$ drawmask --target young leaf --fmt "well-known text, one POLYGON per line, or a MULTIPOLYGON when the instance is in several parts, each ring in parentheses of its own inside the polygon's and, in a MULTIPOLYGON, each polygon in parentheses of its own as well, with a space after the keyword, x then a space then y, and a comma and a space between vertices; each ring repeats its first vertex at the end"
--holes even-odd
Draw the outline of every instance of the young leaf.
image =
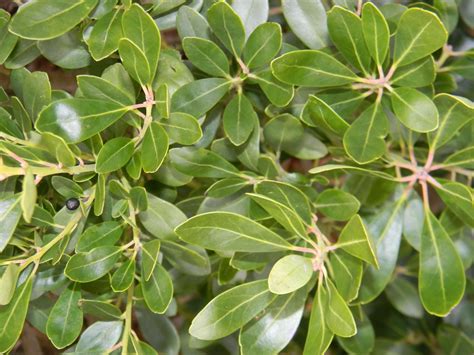
POLYGON ((364 39, 370 54, 377 65, 379 66, 383 64, 388 52, 389 48, 390 33, 388 25, 381 11, 373 4, 367 1, 362 8, 362 30, 364 39))
POLYGON ((172 299, 173 295, 173 283, 169 274, 161 264, 157 263, 152 272, 149 280, 142 280, 142 290, 146 304, 152 312, 162 314, 167 310, 172 299))
POLYGON ((335 220, 340 221, 344 221, 348 220, 355 215, 358 211, 360 207, 360 202, 352 195, 342 190, 338 189, 327 189, 322 192, 318 197, 316 201, 316 208, 325 215, 335 220))
POLYGON ((128 109, 115 103, 100 100, 84 99, 77 99, 76 98, 56 101, 44 109, 36 122, 36 127, 39 132, 50 132, 63 138, 68 143, 77 143, 85 140, 104 130, 122 117, 128 109))
POLYGON ((132 156, 134 151, 134 142, 132 139, 124 137, 118 137, 112 139, 105 144, 100 151, 97 157, 96 166, 96 171, 101 174, 109 173, 117 170, 125 166, 132 156))
POLYGON ((84 283, 96 280, 105 275, 115 264, 122 252, 122 248, 114 246, 100 246, 88 252, 84 252, 78 253, 71 257, 68 262, 64 271, 67 277, 76 282, 80 282, 84 283))
POLYGON ((195 216, 185 222, 176 228, 176 232, 181 239, 189 243, 201 246, 211 250, 253 252, 267 252, 291 249, 291 245, 280 236, 268 229, 246 217, 232 213, 226 212, 211 212, 195 216))
POLYGON ((405 11, 402 15, 398 23, 398 28, 395 35, 394 54, 393 56, 394 66, 398 67, 412 63, 419 59, 427 56, 443 46, 447 40, 448 34, 442 23, 434 13, 418 8, 412 8, 405 11))
POLYGON ((339 6, 335 6, 328 12, 327 23, 330 36, 333 42, 342 54, 346 60, 352 64, 366 75, 370 69, 371 58, 365 42, 364 37, 361 19, 353 12, 339 6))
POLYGON ((292 85, 297 85, 305 87, 332 87, 347 84, 354 82, 357 78, 352 71, 337 60, 332 56, 321 51, 311 50, 300 50, 287 53, 273 61, 271 65, 273 73, 279 80, 292 85))
POLYGON ((83 332, 75 348, 75 352, 84 353, 96 353, 105 352, 116 344, 120 339, 123 327, 123 321, 113 321, 103 322, 99 321, 92 324, 83 332))
POLYGON ((251 103, 245 95, 239 92, 229 103, 224 110, 223 119, 223 125, 227 136, 234 145, 238 146, 244 143, 248 138, 252 132, 254 127, 254 122, 258 121, 258 117, 251 103))
POLYGON ((33 215, 36 203, 37 195, 37 191, 33 175, 30 170, 27 170, 25 174, 24 179, 22 185, 22 192, 21 205, 23 213, 23 217, 26 222, 30 224, 33 215))
POLYGON ((213 42, 206 39, 195 37, 186 37, 183 41, 183 48, 188 58, 197 68, 210 75, 220 77, 229 78, 229 61, 224 52, 213 42))
POLYGON ((61 349, 73 343, 81 333, 83 322, 83 312, 79 306, 79 302, 81 298, 81 292, 79 284, 75 283, 72 283, 62 292, 51 311, 48 318, 46 329, 46 334, 56 348, 61 349))
POLYGON ((51 5, 51 0, 39 0, 22 5, 17 13, 12 20, 9 28, 11 32, 23 38, 35 40, 45 40, 57 37, 69 31, 81 22, 94 8, 99 0, 79 0, 74 2, 56 1, 51 5))
POLYGON ((328 297, 326 323, 329 329, 335 334, 342 337, 350 337, 356 334, 357 331, 355 321, 349 308, 343 298, 341 297, 333 283, 329 279, 328 283, 329 287, 328 291, 328 297))
POLYGON ((152 240, 147 242, 142 245, 141 268, 142 276, 145 281, 148 281, 153 273, 155 267, 158 262, 159 255, 161 243, 160 240, 152 240))
POLYGON ((359 215, 354 215, 346 225, 339 236, 336 246, 343 249, 350 254, 369 263, 378 268, 378 263, 374 251, 374 247, 363 222, 359 215))
POLYGON ((384 139, 388 133, 389 123, 381 105, 375 102, 365 110, 351 125, 344 135, 343 141, 345 150, 349 156, 359 164, 365 164, 373 161, 384 155, 386 150, 385 140, 384 139))
POLYGON ((141 155, 141 161, 144 171, 150 173, 157 171, 163 162, 168 152, 169 138, 164 128, 157 122, 152 122, 146 132, 140 149, 141 155))
POLYGON ((21 270, 17 264, 10 263, 12 264, 8 264, 0 277, 0 307, 8 305, 12 299, 15 292, 16 287, 19 275, 21 270))
POLYGON ((22 214, 21 201, 21 193, 7 198, 0 200, 0 253, 4 250, 8 244, 15 230, 20 218, 22 214))
POLYGON ((225 337, 242 327, 258 314, 274 300, 276 296, 271 293, 268 289, 266 280, 260 280, 241 285, 235 287, 220 294, 215 298, 202 310, 198 314, 194 319, 189 330, 190 334, 195 337, 202 340, 213 340, 225 337))
POLYGON ((447 315, 460 301, 464 293, 466 282, 463 265, 454 245, 452 241, 440 223, 430 210, 425 210, 425 222, 421 239, 419 274, 419 290, 421 301, 425 309, 430 313, 442 317, 447 315))
POLYGON ((90 53, 95 60, 98 61, 108 57, 118 49, 119 41, 123 37, 122 22, 123 11, 117 10, 110 12, 101 18, 95 23, 89 36, 86 41, 88 45, 90 53))
POLYGON ((93 225, 86 229, 84 233, 80 236, 75 247, 75 252, 88 252, 95 248, 100 246, 113 245, 119 240, 123 232, 123 226, 118 222, 112 221, 105 222, 93 225))
POLYGON ((276 262, 273 266, 268 277, 268 285, 269 289, 272 293, 282 295, 291 293, 299 289, 307 284, 313 275, 313 268, 311 259, 298 255, 287 255, 276 262))
POLYGON ((114 292, 121 292, 126 291, 130 287, 134 280, 135 274, 135 268, 136 268, 134 259, 127 259, 114 273, 110 281, 111 286, 114 292))
POLYGON ((162 120, 160 123, 165 129, 170 139, 180 144, 186 145, 190 145, 194 144, 200 140, 203 135, 201 127, 195 117, 185 113, 179 112, 175 112, 170 115, 168 120, 162 120))
POLYGON ((247 41, 243 50, 243 58, 245 63, 249 69, 257 68, 267 64, 279 53, 282 43, 282 33, 280 25, 276 23, 265 23, 258 26, 251 34, 247 41))
POLYGON ((211 6, 207 13, 207 19, 212 30, 216 36, 235 57, 240 57, 245 41, 245 29, 241 19, 235 12, 230 5, 225 2, 218 2, 211 6))

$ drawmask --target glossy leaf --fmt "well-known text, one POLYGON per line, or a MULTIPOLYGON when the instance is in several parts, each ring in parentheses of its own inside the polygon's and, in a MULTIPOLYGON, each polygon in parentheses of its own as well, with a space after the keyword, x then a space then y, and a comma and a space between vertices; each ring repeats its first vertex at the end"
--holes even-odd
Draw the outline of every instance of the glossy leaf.
POLYGON ((141 265, 142 276, 145 281, 150 281, 149 280, 152 275, 156 265, 157 265, 159 258, 160 248, 161 244, 160 240, 153 240, 143 244, 142 248, 141 265))
POLYGON ((329 280, 328 285, 329 285, 328 294, 327 308, 325 320, 328 327, 334 334, 343 337, 351 337, 357 333, 355 321, 349 308, 343 298, 341 297, 333 283, 329 280))
POLYGON ((66 276, 72 280, 78 282, 90 282, 98 279, 106 274, 114 265, 121 255, 122 250, 120 247, 110 246, 103 246, 92 249, 91 251, 78 253, 69 259, 65 269, 66 276))
POLYGON ((382 65, 387 55, 389 48, 390 33, 388 25, 383 15, 377 7, 368 1, 362 8, 362 26, 363 36, 369 52, 371 56, 377 65, 382 65))
POLYGON ((16 287, 20 270, 19 266, 13 263, 6 266, 3 273, 0 277, 0 306, 4 306, 9 304, 15 292, 16 287))
POLYGON ((113 171, 117 170, 126 165, 132 156, 134 151, 134 141, 129 138, 121 137, 117 137, 107 142, 102 148, 97 156, 96 171, 102 174, 109 173, 113 171))
POLYGON ((92 226, 86 229, 86 231, 80 236, 75 248, 76 252, 88 252, 97 247, 101 246, 110 245, 114 245, 119 239, 122 234, 123 230, 123 226, 119 223, 115 221, 110 221, 97 224, 92 226))
POLYGON ((201 127, 195 117, 185 113, 179 112, 175 112, 170 115, 169 119, 165 121, 161 121, 160 123, 165 129, 170 139, 178 143, 185 145, 191 145, 196 143, 202 138, 203 134, 201 127))
POLYGON ((281 295, 291 293, 299 289, 307 284, 313 275, 313 268, 311 259, 298 255, 289 255, 282 258, 275 263, 270 272, 268 279, 268 284, 269 290, 273 293, 281 295))
POLYGON ((257 68, 267 64, 279 53, 282 43, 282 34, 281 27, 275 23, 265 23, 258 26, 251 34, 247 41, 243 50, 243 58, 245 63, 249 69, 257 68))
POLYGON ((428 56, 427 58, 424 58, 402 67, 396 70, 391 80, 393 85, 406 87, 419 88, 430 85, 435 81, 436 73, 435 63, 432 56, 428 56))
POLYGON ((183 41, 183 48, 190 61, 199 69, 212 76, 223 77, 229 77, 229 62, 224 52, 213 42, 206 39, 195 37, 186 37, 183 41))
POLYGON ((232 3, 232 7, 242 20, 245 28, 247 37, 260 25, 266 22, 268 17, 269 7, 269 3, 257 0, 250 0, 248 1, 240 2, 236 2, 232 3))
POLYGON ((96 22, 87 41, 90 52, 93 58, 97 61, 101 60, 109 56, 117 50, 119 45, 119 42, 123 35, 122 26, 122 21, 123 11, 111 11, 96 22))
POLYGON ((344 221, 349 220, 352 216, 356 214, 360 206, 360 202, 352 195, 342 190, 336 189, 329 189, 322 192, 318 197, 316 201, 316 208, 325 215, 336 220, 340 221, 344 221))
POLYGON ((411 317, 418 318, 422 318, 424 312, 422 304, 421 304, 419 295, 415 286, 407 280, 399 276, 393 279, 387 286, 385 293, 387 297, 392 304, 398 311, 406 316, 411 317))
POLYGON ((90 99, 95 99, 114 102, 116 104, 125 106, 134 104, 134 100, 131 99, 128 93, 124 92, 122 88, 118 87, 109 81, 103 78, 89 75, 81 75, 77 77, 78 85, 83 96, 90 99))
POLYGON ((1 200, 0 201, 0 252, 4 250, 8 244, 16 228, 20 218, 22 214, 21 203, 21 195, 17 195, 1 200))
POLYGON ((363 266, 362 261, 349 254, 342 250, 338 250, 330 254, 330 262, 333 273, 333 280, 342 298, 348 302, 353 300, 357 297, 361 283, 363 270, 363 266))
POLYGON ((105 351, 113 347, 120 339, 122 333, 123 325, 123 321, 115 321, 103 322, 99 321, 94 323, 85 330, 78 342, 75 349, 76 352, 96 352, 105 351))
POLYGON ((168 152, 168 148, 169 138, 164 128, 158 122, 152 122, 148 128, 143 139, 140 149, 141 155, 141 161, 144 171, 149 173, 157 171, 163 162, 168 152))
POLYGON ((173 297, 173 283, 168 273, 161 264, 157 263, 152 272, 148 281, 146 280, 142 280, 142 290, 146 304, 152 312, 161 314, 166 311, 173 297))
POLYGON ((224 110, 223 121, 224 129, 229 140, 235 145, 239 146, 245 142, 253 131, 254 123, 259 119, 253 108, 251 103, 245 95, 239 93, 231 100, 224 110))
POLYGON ((127 259, 113 274, 111 278, 111 285, 112 289, 116 292, 121 292, 125 291, 130 287, 134 280, 135 274, 135 260, 131 259, 127 259))
POLYGON ((152 82, 153 73, 145 53, 133 42, 127 38, 122 38, 119 43, 119 53, 123 64, 128 73, 137 81, 142 85, 146 85, 152 82))
POLYGON ((302 111, 301 116, 301 120, 310 126, 323 128, 340 136, 341 136, 346 132, 350 125, 330 106, 325 102, 316 96, 310 95, 309 98, 302 111))

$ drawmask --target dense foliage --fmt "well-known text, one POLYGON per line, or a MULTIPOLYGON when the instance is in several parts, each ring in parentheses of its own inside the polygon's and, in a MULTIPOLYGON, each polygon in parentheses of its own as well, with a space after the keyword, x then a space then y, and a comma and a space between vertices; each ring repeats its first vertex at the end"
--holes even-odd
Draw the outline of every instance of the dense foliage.
POLYGON ((65 352, 131 354, 251 354, 302 353, 409 354, 432 353, 473 354, 473 309, 474 212, 472 184, 474 165, 474 50, 474 3, 470 0, 397 1, 317 0, 146 0, 30 0, 0 11, 0 177, 0 353, 39 351, 37 339, 65 352))

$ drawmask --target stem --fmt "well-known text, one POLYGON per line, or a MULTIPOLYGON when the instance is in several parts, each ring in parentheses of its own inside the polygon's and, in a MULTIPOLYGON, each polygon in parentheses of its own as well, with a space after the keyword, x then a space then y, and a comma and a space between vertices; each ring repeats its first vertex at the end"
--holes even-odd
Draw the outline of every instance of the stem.
POLYGON ((132 284, 128 290, 127 297, 127 301, 125 313, 125 325, 122 340, 122 350, 121 354, 126 355, 128 354, 128 348, 129 338, 132 326, 132 321, 133 299, 134 289, 134 285, 132 282, 132 284))
POLYGON ((425 211, 429 211, 429 200, 428 187, 426 181, 420 181, 420 184, 422 188, 423 205, 425 210, 425 211))
POLYGON ((430 149, 428 153, 427 159, 425 164, 424 168, 426 171, 430 171, 431 166, 433 163, 435 153, 434 149, 430 149))
MULTIPOLYGON (((46 167, 28 166, 33 175, 45 176, 64 173, 72 175, 75 175, 87 172, 91 172, 95 171, 95 164, 90 164, 86 165, 81 165, 70 167, 60 167, 56 166, 52 167, 46 167)), ((22 167, 11 167, 3 165, 0 165, 0 180, 7 177, 24 175, 26 173, 22 167)))
POLYGON ((306 253, 310 253, 316 256, 318 256, 319 255, 317 251, 314 249, 304 247, 294 246, 293 245, 292 250, 301 252, 306 253))

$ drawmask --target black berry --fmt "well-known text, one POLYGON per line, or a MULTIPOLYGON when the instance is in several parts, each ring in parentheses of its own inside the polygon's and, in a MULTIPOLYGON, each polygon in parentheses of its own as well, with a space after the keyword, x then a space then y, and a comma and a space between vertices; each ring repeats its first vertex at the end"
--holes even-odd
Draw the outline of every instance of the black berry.
POLYGON ((66 201, 66 208, 69 210, 75 210, 79 207, 80 203, 78 199, 76 198, 71 198, 66 201))

